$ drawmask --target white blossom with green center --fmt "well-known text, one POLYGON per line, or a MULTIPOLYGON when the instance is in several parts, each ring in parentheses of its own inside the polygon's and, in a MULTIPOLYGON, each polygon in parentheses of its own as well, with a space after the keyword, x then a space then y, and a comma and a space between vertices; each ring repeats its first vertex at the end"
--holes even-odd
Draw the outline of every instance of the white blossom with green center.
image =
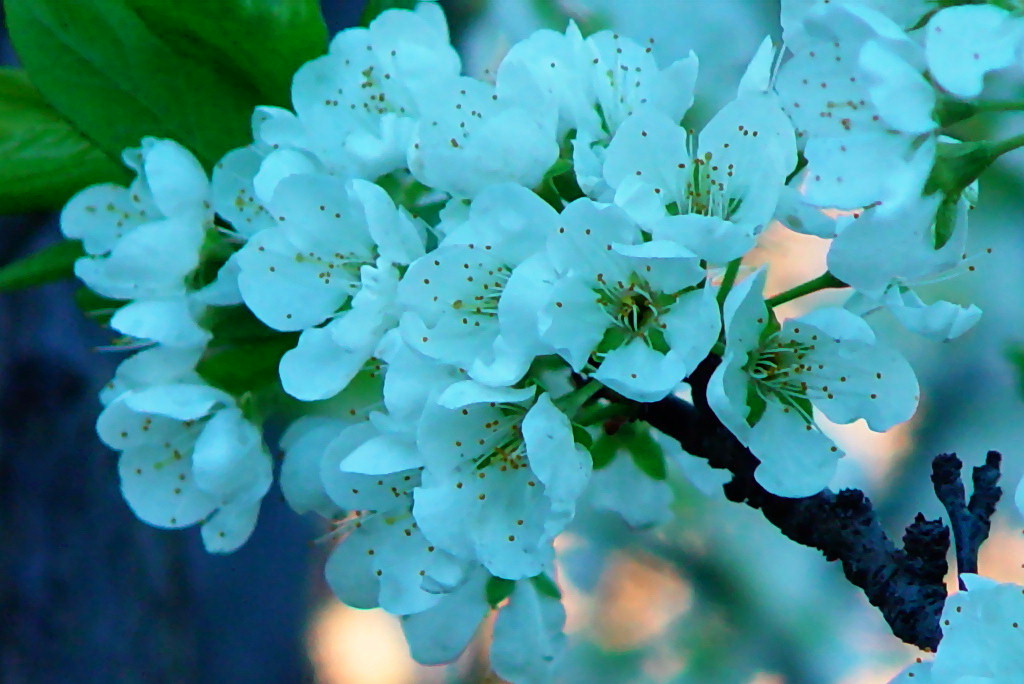
POLYGON ((724 425, 762 462, 754 474, 760 484, 773 493, 790 497, 811 496, 828 485, 840 456, 839 449, 816 426, 812 406, 836 423, 848 423, 862 417, 872 430, 884 430, 910 418, 918 406, 918 385, 912 369, 898 352, 875 343, 874 334, 863 320, 844 309, 823 308, 800 318, 785 321, 780 331, 774 328, 762 295, 764 269, 733 288, 726 300, 723 313, 726 331, 726 350, 708 385, 708 402, 724 425))
POLYGON ((531 577, 549 568, 552 560, 552 541, 573 517, 576 501, 585 486, 591 470, 590 455, 574 442, 570 422, 544 393, 533 403, 534 389, 490 388, 468 380, 450 386, 436 401, 428 404, 419 422, 416 443, 425 466, 420 487, 414 492, 413 514, 425 536, 441 548, 465 560, 479 562, 498 578, 517 579, 531 577))
POLYGON ((644 109, 628 118, 618 129, 608 148, 603 171, 605 180, 615 191, 615 201, 658 240, 671 241, 701 258, 720 265, 739 257, 752 247, 756 236, 773 217, 785 180, 795 163, 795 145, 792 127, 772 94, 761 92, 751 85, 768 79, 751 76, 744 80, 744 90, 712 118, 695 141, 676 121, 655 109, 644 109))
POLYGON ((570 204, 560 215, 560 227, 547 239, 548 256, 555 273, 539 315, 540 337, 559 353, 577 372, 593 369, 592 377, 625 396, 640 401, 654 401, 667 395, 709 352, 721 329, 718 308, 711 289, 698 287, 706 275, 698 260, 670 243, 641 243, 642 235, 637 225, 619 208, 582 199, 570 204))
POLYGON ((473 378, 497 386, 512 384, 522 378, 534 356, 547 350, 535 334, 539 291, 530 276, 543 266, 529 258, 543 250, 545 238, 554 231, 559 219, 558 214, 534 193, 521 186, 502 184, 490 187, 473 200, 467 215, 459 220, 443 221, 440 228, 446 235, 440 246, 411 264, 399 286, 398 298, 404 310, 400 329, 407 344, 430 357, 466 369, 473 378))

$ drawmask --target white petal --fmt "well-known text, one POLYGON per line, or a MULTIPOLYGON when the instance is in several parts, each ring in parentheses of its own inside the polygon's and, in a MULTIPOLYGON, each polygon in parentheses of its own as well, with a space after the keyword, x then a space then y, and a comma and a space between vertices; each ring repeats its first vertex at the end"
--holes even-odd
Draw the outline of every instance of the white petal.
POLYGON ((290 176, 316 173, 319 169, 307 154, 298 151, 284 149, 272 152, 264 158, 253 180, 253 186, 257 197, 264 206, 269 206, 281 181, 290 176))
POLYGON ((368 440, 354 449, 340 463, 341 470, 350 473, 370 475, 386 475, 419 468, 423 466, 423 462, 416 448, 414 439, 397 435, 383 434, 368 440))
POLYGON ((537 389, 533 386, 519 389, 508 387, 493 387, 467 380, 450 385, 438 398, 438 403, 445 408, 456 409, 473 404, 488 402, 507 403, 519 403, 532 399, 537 389))
POLYGON ((309 328, 301 334, 297 346, 283 355, 280 362, 280 374, 283 388, 289 394, 303 401, 313 401, 330 398, 343 390, 371 356, 372 346, 361 349, 346 349, 336 343, 330 327, 338 322, 332 322, 329 326, 321 328, 309 328))
POLYGON ((142 413, 155 414, 183 421, 198 419, 209 414, 216 405, 229 405, 233 403, 230 397, 221 391, 205 385, 193 384, 173 384, 146 388, 126 393, 123 398, 124 403, 133 410, 142 413))
POLYGON ((589 452, 575 444, 569 419, 552 402, 549 394, 544 392, 524 418, 522 424, 522 433, 526 446, 530 467, 545 486, 548 497, 558 505, 573 504, 585 487, 592 470, 592 463, 589 452))
POLYGON ((603 171, 605 180, 613 188, 619 187, 626 179, 633 178, 652 188, 661 188, 665 203, 672 201, 678 195, 683 183, 679 164, 687 165, 691 162, 688 152, 686 131, 663 113, 647 108, 629 117, 618 129, 608 147, 603 171))
POLYGON ((110 322, 111 327, 122 333, 138 339, 149 340, 171 347, 202 347, 210 340, 211 334, 197 324, 186 297, 182 296, 171 299, 145 300, 132 302, 121 308, 115 313, 110 322))
POLYGON ((684 294, 672 305, 667 312, 659 316, 659 321, 665 326, 664 332, 672 353, 685 366, 687 375, 706 357, 717 340, 721 331, 721 319, 716 298, 717 289, 710 287, 705 287, 684 294))
POLYGON ((926 52, 929 68, 936 81, 946 90, 961 98, 974 98, 982 92, 985 73, 1007 67, 1014 62, 1016 49, 1022 36, 1021 22, 1004 9, 989 5, 970 5, 944 8, 932 17, 926 28, 926 52))
POLYGON ((461 654, 472 638, 480 623, 490 610, 485 598, 485 586, 489 575, 481 569, 472 573, 465 583, 451 593, 443 595, 437 605, 423 612, 403 617, 402 627, 413 658, 423 665, 435 665, 453 661, 461 654))
POLYGON ((333 551, 327 561, 324 572, 328 584, 335 595, 348 606, 361 609, 378 607, 379 581, 373 569, 373 557, 367 553, 371 541, 364 535, 343 539, 333 551))
POLYGON ((260 509, 260 501, 250 502, 231 503, 222 507, 208 520, 201 527, 201 535, 206 551, 210 553, 229 553, 236 550, 247 541, 255 527, 260 509))
POLYGON ((660 400, 672 392, 689 372, 684 359, 678 355, 670 353, 666 354, 653 349, 641 338, 637 337, 620 347, 608 352, 601 361, 601 365, 593 376, 598 381, 626 397, 641 402, 652 402, 660 400))
POLYGON ((332 419, 320 417, 304 417, 292 423, 280 441, 284 453, 280 474, 280 485, 282 493, 291 508, 300 514, 314 511, 325 517, 331 517, 338 513, 338 507, 326 493, 321 478, 321 462, 327 447, 337 436, 344 426, 342 422, 332 419))
POLYGON ((217 163, 213 170, 212 183, 212 201, 217 213, 227 220, 243 236, 250 237, 261 229, 272 226, 274 222, 262 203, 257 200, 253 183, 264 157, 251 146, 231 151, 217 163))
POLYGON ((132 201, 130 191, 120 185, 102 184, 88 187, 72 197, 62 211, 60 220, 62 232, 69 238, 82 240, 85 251, 89 254, 97 255, 109 252, 120 237, 140 224, 157 217, 147 218, 145 205, 132 201))
POLYGON ((771 87, 772 70, 777 53, 772 40, 771 36, 766 36, 748 65, 740 81, 737 97, 750 93, 760 93, 769 91, 771 87))
POLYGON ((835 471, 840 453, 837 447, 816 427, 808 424, 795 410, 785 408, 773 401, 768 401, 766 409, 760 420, 751 428, 749 448, 761 462, 755 472, 756 481, 771 493, 786 497, 804 497, 814 495, 828 485, 835 471))
POLYGON ((936 129, 938 125, 934 119, 935 90, 919 71, 893 52, 887 49, 878 41, 870 41, 860 50, 860 66, 873 76, 873 83, 868 87, 873 103, 887 123, 897 130, 912 134, 927 133, 936 129))
POLYGON ((206 424, 196 442, 193 454, 193 474, 199 486, 225 501, 237 497, 248 501, 259 500, 270 487, 272 476, 270 457, 264 449, 260 432, 257 427, 244 418, 238 409, 223 409, 215 414, 206 424))
POLYGON ((690 253, 715 264, 724 264, 742 256, 754 246, 756 234, 763 224, 737 223, 716 217, 696 214, 684 214, 665 217, 654 223, 651 228, 655 239, 675 242, 690 253))
POLYGON ((582 279, 570 277, 558 281, 552 289, 548 304, 540 311, 539 322, 542 341, 552 346, 578 373, 586 364, 591 354, 600 342, 611 322, 606 312, 596 301, 596 294, 582 279))
POLYGON ((913 291, 900 292, 898 288, 891 288, 884 297, 885 305, 904 327, 929 339, 942 342, 952 340, 970 330, 980 319, 983 311, 975 305, 961 306, 945 301, 939 301, 926 305, 913 291))
POLYGON ((192 476, 190 459, 177 450, 173 441, 169 449, 161 445, 150 445, 126 450, 121 456, 118 463, 122 494, 136 516, 148 524, 164 528, 177 528, 190 526, 207 517, 218 505, 217 499, 197 486, 192 476))
POLYGON ((494 626, 494 634, 491 649, 491 663, 496 673, 504 679, 517 682, 542 682, 550 680, 553 664, 563 649, 566 639, 562 631, 565 620, 565 611, 559 599, 539 594, 532 581, 522 581, 517 583, 509 602, 500 612, 494 626))
POLYGON ((164 216, 170 217, 195 212, 205 212, 209 208, 203 206, 209 197, 209 184, 204 170, 196 158, 186 149, 174 141, 151 138, 144 138, 143 143, 143 170, 154 201, 164 216))

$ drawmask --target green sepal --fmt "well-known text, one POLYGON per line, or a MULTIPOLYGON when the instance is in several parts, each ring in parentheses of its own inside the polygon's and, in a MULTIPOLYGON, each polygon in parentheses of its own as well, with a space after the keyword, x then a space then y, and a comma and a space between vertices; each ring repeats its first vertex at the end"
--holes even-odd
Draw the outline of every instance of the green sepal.
POLYGON ((515 581, 497 577, 491 576, 487 581, 485 589, 486 600, 491 607, 495 608, 512 594, 515 588, 515 581))
POLYGON ((0 292, 7 292, 36 286, 64 279, 73 276, 75 261, 85 255, 81 242, 77 240, 63 240, 40 250, 26 257, 0 267, 0 292))
POLYGON ((757 390, 753 382, 747 383, 747 392, 746 403, 749 409, 746 420, 748 425, 753 426, 759 422, 765 411, 767 405, 765 401, 757 390))
POLYGON ((959 195, 956 196, 948 195, 942 199, 937 210, 933 230, 933 247, 937 250, 942 248, 951 238, 956 226, 957 218, 957 207, 959 200, 959 195))
POLYGON ((562 594, 556 582, 549 576, 545 573, 542 573, 529 579, 539 594, 557 600, 561 600, 562 594))
POLYGON ((992 143, 988 141, 977 142, 938 143, 934 165, 926 182, 924 191, 926 195, 940 192, 947 197, 957 197, 988 168, 998 156, 992 151, 992 143))
POLYGON ((419 0, 368 0, 366 4, 360 19, 360 25, 367 26, 380 14, 390 9, 405 9, 410 10, 415 8, 419 0))
POLYGON ((0 215, 57 209, 79 190, 91 184, 103 182, 127 182, 127 171, 84 137, 48 103, 31 83, 22 69, 0 68, 0 160, 0 215))

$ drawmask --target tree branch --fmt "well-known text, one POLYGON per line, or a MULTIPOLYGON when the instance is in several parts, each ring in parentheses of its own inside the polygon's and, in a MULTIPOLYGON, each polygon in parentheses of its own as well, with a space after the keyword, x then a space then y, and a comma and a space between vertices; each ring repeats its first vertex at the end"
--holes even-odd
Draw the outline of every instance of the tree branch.
MULTIPOLYGON (((789 498, 773 495, 758 484, 753 475, 759 460, 722 425, 706 402, 706 384, 719 360, 709 356, 688 379, 693 389, 693 405, 673 396, 642 406, 641 419, 679 442, 687 452, 707 460, 712 467, 730 471, 734 478, 723 486, 727 499, 760 510, 766 519, 790 539, 821 551, 828 561, 840 560, 847 580, 863 590, 870 603, 878 608, 896 636, 921 648, 935 650, 941 639, 940 617, 947 593, 944 582, 950 530, 939 520, 928 521, 920 513, 906 529, 900 549, 885 532, 868 498, 860 490, 848 489, 836 492, 826 489, 808 498, 789 498)), ((978 484, 971 504, 981 515, 995 507, 984 483, 979 496, 978 484)), ((994 483, 992 467, 998 477, 998 459, 989 458, 991 467, 981 473, 975 472, 975 482, 994 483)))
MULTIPOLYGON (((945 508, 949 516, 956 547, 957 573, 977 573, 978 554, 981 544, 987 539, 990 529, 990 519, 1003 492, 997 484, 1000 473, 999 468, 1001 457, 998 452, 989 451, 984 465, 974 468, 973 473, 974 490, 968 504, 961 478, 962 463, 955 454, 941 454, 934 459, 931 477, 936 495, 945 508)), ((966 588, 961 579, 960 584, 961 590, 966 588)))

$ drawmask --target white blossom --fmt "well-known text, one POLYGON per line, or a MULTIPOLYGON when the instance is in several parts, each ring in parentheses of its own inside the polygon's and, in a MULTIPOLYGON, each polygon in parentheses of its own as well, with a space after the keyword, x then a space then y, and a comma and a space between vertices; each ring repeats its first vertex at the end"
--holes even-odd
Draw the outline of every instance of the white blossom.
POLYGON ((725 303, 726 351, 708 386, 708 402, 721 420, 762 462, 754 474, 761 486, 780 496, 810 496, 828 485, 841 453, 815 424, 812 405, 834 422, 847 423, 863 417, 872 430, 884 430, 911 417, 918 403, 918 384, 911 368, 897 352, 877 344, 871 330, 862 319, 840 308, 820 309, 798 319, 786 320, 779 331, 771 333, 769 315, 761 294, 765 270, 740 283, 728 296, 725 303))

